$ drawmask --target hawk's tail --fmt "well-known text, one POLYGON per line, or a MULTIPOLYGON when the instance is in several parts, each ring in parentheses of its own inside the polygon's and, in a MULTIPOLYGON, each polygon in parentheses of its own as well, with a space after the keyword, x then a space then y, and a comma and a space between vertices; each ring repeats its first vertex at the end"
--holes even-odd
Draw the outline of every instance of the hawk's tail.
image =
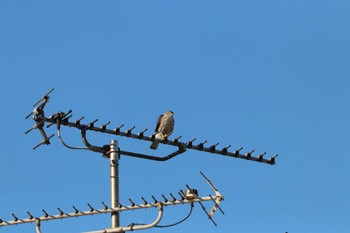
MULTIPOLYGON (((154 140, 150 147, 151 149, 156 150, 158 147, 159 142, 155 141, 154 140)), ((159 132, 155 135, 155 139, 162 140, 164 140, 164 137, 162 133, 160 132, 159 132)))
POLYGON ((153 142, 150 147, 150 149, 156 150, 158 146, 159 143, 157 142, 153 142))

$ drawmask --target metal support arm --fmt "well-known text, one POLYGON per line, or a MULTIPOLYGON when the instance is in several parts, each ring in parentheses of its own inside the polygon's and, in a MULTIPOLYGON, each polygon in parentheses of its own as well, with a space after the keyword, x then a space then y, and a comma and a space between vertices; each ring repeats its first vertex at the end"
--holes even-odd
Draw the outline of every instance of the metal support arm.
POLYGON ((127 231, 131 231, 140 230, 151 228, 157 225, 161 220, 163 216, 163 205, 162 203, 158 203, 158 215, 154 222, 150 223, 151 224, 137 225, 138 226, 133 225, 125 227, 111 228, 97 231, 89 232, 84 232, 87 233, 122 233, 127 231))
POLYGON ((164 157, 160 157, 148 155, 132 152, 124 151, 120 151, 120 155, 121 154, 128 156, 135 157, 139 158, 152 160, 157 161, 165 161, 170 159, 176 156, 185 152, 186 150, 186 148, 183 148, 179 146, 179 149, 176 151, 164 157))
POLYGON ((81 129, 82 140, 85 145, 86 146, 92 151, 105 154, 109 151, 109 147, 108 146, 106 151, 103 149, 107 147, 101 147, 95 146, 89 143, 86 137, 86 129, 84 128, 81 129))
MULTIPOLYGON (((186 148, 179 144, 178 149, 178 150, 166 156, 162 157, 160 157, 149 155, 134 152, 124 151, 120 150, 119 153, 120 154, 133 157, 151 160, 158 161, 165 161, 170 159, 186 151, 186 148)), ((81 130, 82 140, 86 147, 95 152, 102 153, 104 157, 110 158, 108 157, 110 156, 108 153, 109 149, 110 149, 108 145, 106 145, 102 147, 95 146, 90 143, 89 142, 86 137, 86 130, 87 129, 83 128, 81 130)))

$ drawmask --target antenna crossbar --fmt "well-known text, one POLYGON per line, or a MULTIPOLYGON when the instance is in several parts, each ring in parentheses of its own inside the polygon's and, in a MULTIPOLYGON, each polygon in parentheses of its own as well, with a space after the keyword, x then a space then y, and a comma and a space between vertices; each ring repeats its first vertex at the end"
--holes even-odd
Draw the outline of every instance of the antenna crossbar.
MULTIPOLYGON (((188 149, 206 152, 231 157, 242 159, 274 165, 275 163, 275 158, 279 155, 267 159, 263 157, 266 153, 261 154, 256 157, 252 156, 254 150, 251 151, 245 154, 241 154, 242 147, 238 149, 231 152, 227 151, 230 146, 219 149, 216 148, 219 143, 213 145, 208 147, 204 147, 204 143, 194 144, 195 138, 187 142, 181 142, 178 140, 180 137, 176 138, 173 140, 160 140, 156 139, 152 136, 145 136, 144 134, 145 130, 141 131, 142 132, 135 134, 131 132, 134 127, 130 129, 125 132, 120 131, 121 126, 114 129, 110 129, 106 128, 106 124, 101 127, 96 127, 95 124, 97 120, 91 123, 87 124, 81 124, 80 120, 71 123, 68 119, 60 117, 68 114, 61 112, 59 112, 47 118, 41 115, 41 119, 50 125, 54 124, 58 124, 81 130, 86 137, 86 131, 93 131, 113 135, 135 139, 148 141, 152 142, 157 141, 160 143, 172 146, 175 146, 179 148, 175 153, 165 157, 166 158, 161 158, 154 156, 142 156, 142 154, 135 153, 133 152, 121 151, 121 154, 142 158, 155 160, 160 161, 164 161, 184 152, 188 149)), ((103 148, 97 152, 103 152, 103 148)), ((93 151, 97 151, 96 147, 93 151)), ((72 111, 70 109, 69 113, 72 111)))
POLYGON ((91 204, 89 210, 85 211, 79 211, 74 206, 75 212, 65 213, 60 209, 59 210, 60 213, 55 215, 50 215, 45 211, 43 216, 38 217, 34 217, 30 214, 29 218, 20 219, 16 216, 14 220, 5 221, 1 220, 0 227, 30 223, 36 222, 37 220, 42 221, 47 221, 61 219, 88 216, 100 214, 105 214, 109 213, 126 211, 133 210, 142 209, 155 208, 160 205, 165 206, 185 204, 189 204, 193 203, 202 202, 212 201, 212 198, 216 200, 224 200, 221 194, 218 196, 212 196, 200 197, 192 199, 176 200, 177 201, 170 200, 166 202, 157 201, 157 203, 148 203, 134 204, 127 206, 123 206, 115 208, 105 207, 101 209, 97 209, 91 208, 91 204))
POLYGON ((107 126, 111 123, 110 121, 96 128, 95 123, 99 120, 97 119, 87 124, 81 124, 81 120, 85 117, 84 116, 72 122, 68 121, 72 116, 72 110, 65 112, 58 112, 49 117, 45 117, 44 108, 49 100, 49 95, 53 90, 53 88, 48 92, 35 103, 34 107, 41 103, 41 104, 32 111, 26 118, 34 114, 33 118, 35 122, 34 126, 30 129, 26 131, 26 134, 35 129, 39 129, 43 138, 42 142, 37 145, 34 149, 44 144, 50 144, 49 140, 52 136, 52 135, 48 138, 44 130, 45 123, 48 123, 47 128, 55 124, 57 125, 58 134, 61 141, 65 146, 71 149, 85 149, 101 153, 105 156, 109 150, 108 146, 100 147, 94 146, 89 143, 86 138, 86 131, 92 131, 129 138, 159 143, 178 147, 178 150, 165 157, 159 157, 141 154, 139 153, 125 151, 121 151, 120 154, 141 158, 159 161, 165 161, 178 155, 184 152, 188 149, 194 150, 236 158, 273 165, 275 164, 275 159, 278 155, 273 156, 268 159, 264 158, 266 152, 253 157, 254 149, 244 154, 241 153, 242 147, 232 151, 227 150, 232 146, 230 145, 217 150, 218 143, 206 147, 207 140, 197 144, 194 144, 195 138, 186 142, 178 141, 182 137, 181 135, 172 140, 168 140, 168 138, 161 140, 155 138, 155 134, 148 136, 143 135, 148 129, 143 130, 136 134, 132 132, 135 128, 135 125, 124 132, 120 131, 124 124, 114 129, 108 129, 107 126), (63 125, 81 130, 83 141, 87 148, 73 148, 64 143, 60 135, 60 126, 63 125))

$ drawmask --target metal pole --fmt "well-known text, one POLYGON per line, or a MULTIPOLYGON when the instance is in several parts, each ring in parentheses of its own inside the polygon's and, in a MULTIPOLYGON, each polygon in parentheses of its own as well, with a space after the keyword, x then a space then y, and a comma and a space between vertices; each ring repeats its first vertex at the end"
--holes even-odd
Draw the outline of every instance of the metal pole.
POLYGON ((41 224, 39 219, 36 219, 36 232, 38 233, 42 233, 40 228, 41 224))
MULTIPOLYGON (((111 140, 110 143, 110 169, 111 177, 110 175, 111 183, 111 207, 116 209, 119 205, 119 168, 118 170, 119 163, 118 144, 117 140, 111 140)), ((111 215, 112 224, 112 228, 116 228, 120 226, 119 212, 113 212, 111 215)))

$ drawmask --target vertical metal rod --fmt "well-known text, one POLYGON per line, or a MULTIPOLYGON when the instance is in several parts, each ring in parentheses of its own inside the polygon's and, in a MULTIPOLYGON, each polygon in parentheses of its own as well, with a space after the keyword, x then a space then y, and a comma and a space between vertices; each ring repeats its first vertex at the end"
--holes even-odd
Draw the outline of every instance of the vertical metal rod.
POLYGON ((40 229, 41 225, 40 220, 38 219, 36 219, 36 232, 38 233, 42 233, 41 231, 41 227, 40 229))
MULTIPOLYGON (((117 140, 111 140, 110 143, 110 170, 111 176, 110 174, 111 184, 111 207, 116 209, 119 205, 119 167, 118 169, 119 163, 118 144, 117 140)), ((112 228, 116 228, 120 226, 119 212, 114 212, 111 214, 112 228)))

